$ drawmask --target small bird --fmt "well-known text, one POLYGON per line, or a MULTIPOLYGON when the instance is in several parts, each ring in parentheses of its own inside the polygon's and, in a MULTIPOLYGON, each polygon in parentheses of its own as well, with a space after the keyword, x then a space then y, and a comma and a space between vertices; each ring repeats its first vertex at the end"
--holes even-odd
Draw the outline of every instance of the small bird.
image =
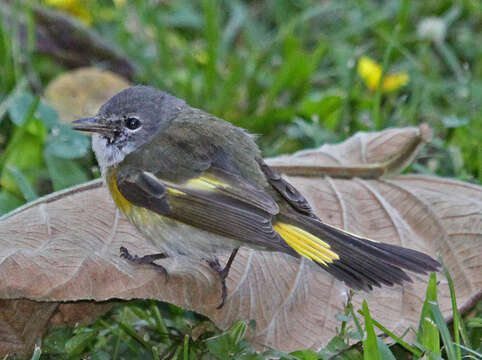
POLYGON ((281 252, 297 258, 305 257, 353 289, 371 290, 375 286, 399 284, 410 279, 403 269, 424 274, 438 269, 440 264, 429 256, 417 251, 368 239, 324 223, 313 211, 310 205, 300 192, 264 162, 254 138, 244 130, 201 110, 189 106, 186 102, 167 93, 148 86, 134 86, 120 92, 103 105, 95 116, 75 121, 74 129, 93 133, 92 144, 102 175, 116 205, 137 228, 140 232, 155 244, 161 253, 137 257, 121 246, 121 256, 137 263, 151 263, 167 276, 166 268, 154 261, 167 257, 184 256, 205 260, 220 276, 222 287, 220 308, 224 305, 227 294, 225 280, 239 248, 243 246, 260 250, 281 252), (218 262, 218 254, 232 252, 224 268, 218 262))

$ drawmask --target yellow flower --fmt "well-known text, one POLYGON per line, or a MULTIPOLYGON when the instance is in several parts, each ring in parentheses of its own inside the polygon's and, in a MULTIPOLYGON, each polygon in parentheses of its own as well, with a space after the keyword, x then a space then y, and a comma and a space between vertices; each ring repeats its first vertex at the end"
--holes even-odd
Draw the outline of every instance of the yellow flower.
POLYGON ((90 12, 85 0, 45 0, 45 3, 62 11, 69 13, 74 16, 81 20, 84 24, 89 25, 92 23, 93 18, 90 12))
MULTIPOLYGON (((357 69, 358 74, 363 78, 368 88, 372 91, 376 90, 380 81, 382 74, 382 70, 381 66, 368 57, 364 56, 359 59, 357 69)), ((389 92, 397 89, 407 84, 409 79, 409 76, 407 72, 402 72, 393 74, 385 75, 382 86, 382 91, 389 92)))

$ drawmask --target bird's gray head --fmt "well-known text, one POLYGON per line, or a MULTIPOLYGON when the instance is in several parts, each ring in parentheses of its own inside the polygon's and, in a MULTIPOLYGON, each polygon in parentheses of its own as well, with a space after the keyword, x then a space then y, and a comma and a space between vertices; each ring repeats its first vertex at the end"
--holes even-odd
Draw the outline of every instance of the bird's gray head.
POLYGON ((169 94, 148 86, 133 86, 118 93, 103 105, 94 117, 74 121, 74 129, 83 131, 94 132, 92 140, 92 146, 102 170, 123 160, 125 156, 147 143, 161 131, 165 129, 176 115, 185 105, 184 101, 169 94))

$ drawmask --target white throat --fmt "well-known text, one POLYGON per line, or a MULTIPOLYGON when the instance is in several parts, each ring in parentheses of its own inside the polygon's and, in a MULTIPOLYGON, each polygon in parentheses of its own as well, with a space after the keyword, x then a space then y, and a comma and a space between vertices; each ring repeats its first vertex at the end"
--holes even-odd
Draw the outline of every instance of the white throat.
POLYGON ((92 134, 92 148, 95 154, 103 177, 105 176, 105 172, 108 167, 115 165, 121 162, 125 157, 128 154, 133 150, 129 146, 125 146, 120 148, 114 144, 108 144, 107 139, 99 134, 92 134))

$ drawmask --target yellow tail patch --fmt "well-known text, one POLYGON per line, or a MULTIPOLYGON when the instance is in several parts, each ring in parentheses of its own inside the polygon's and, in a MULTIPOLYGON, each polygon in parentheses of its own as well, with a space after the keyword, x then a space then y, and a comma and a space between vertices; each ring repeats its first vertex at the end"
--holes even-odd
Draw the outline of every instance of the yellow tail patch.
POLYGON ((334 261, 339 259, 339 255, 330 250, 330 245, 323 241, 317 237, 302 229, 293 225, 279 222, 273 225, 274 228, 287 243, 291 247, 298 253, 303 256, 326 266, 334 261))

